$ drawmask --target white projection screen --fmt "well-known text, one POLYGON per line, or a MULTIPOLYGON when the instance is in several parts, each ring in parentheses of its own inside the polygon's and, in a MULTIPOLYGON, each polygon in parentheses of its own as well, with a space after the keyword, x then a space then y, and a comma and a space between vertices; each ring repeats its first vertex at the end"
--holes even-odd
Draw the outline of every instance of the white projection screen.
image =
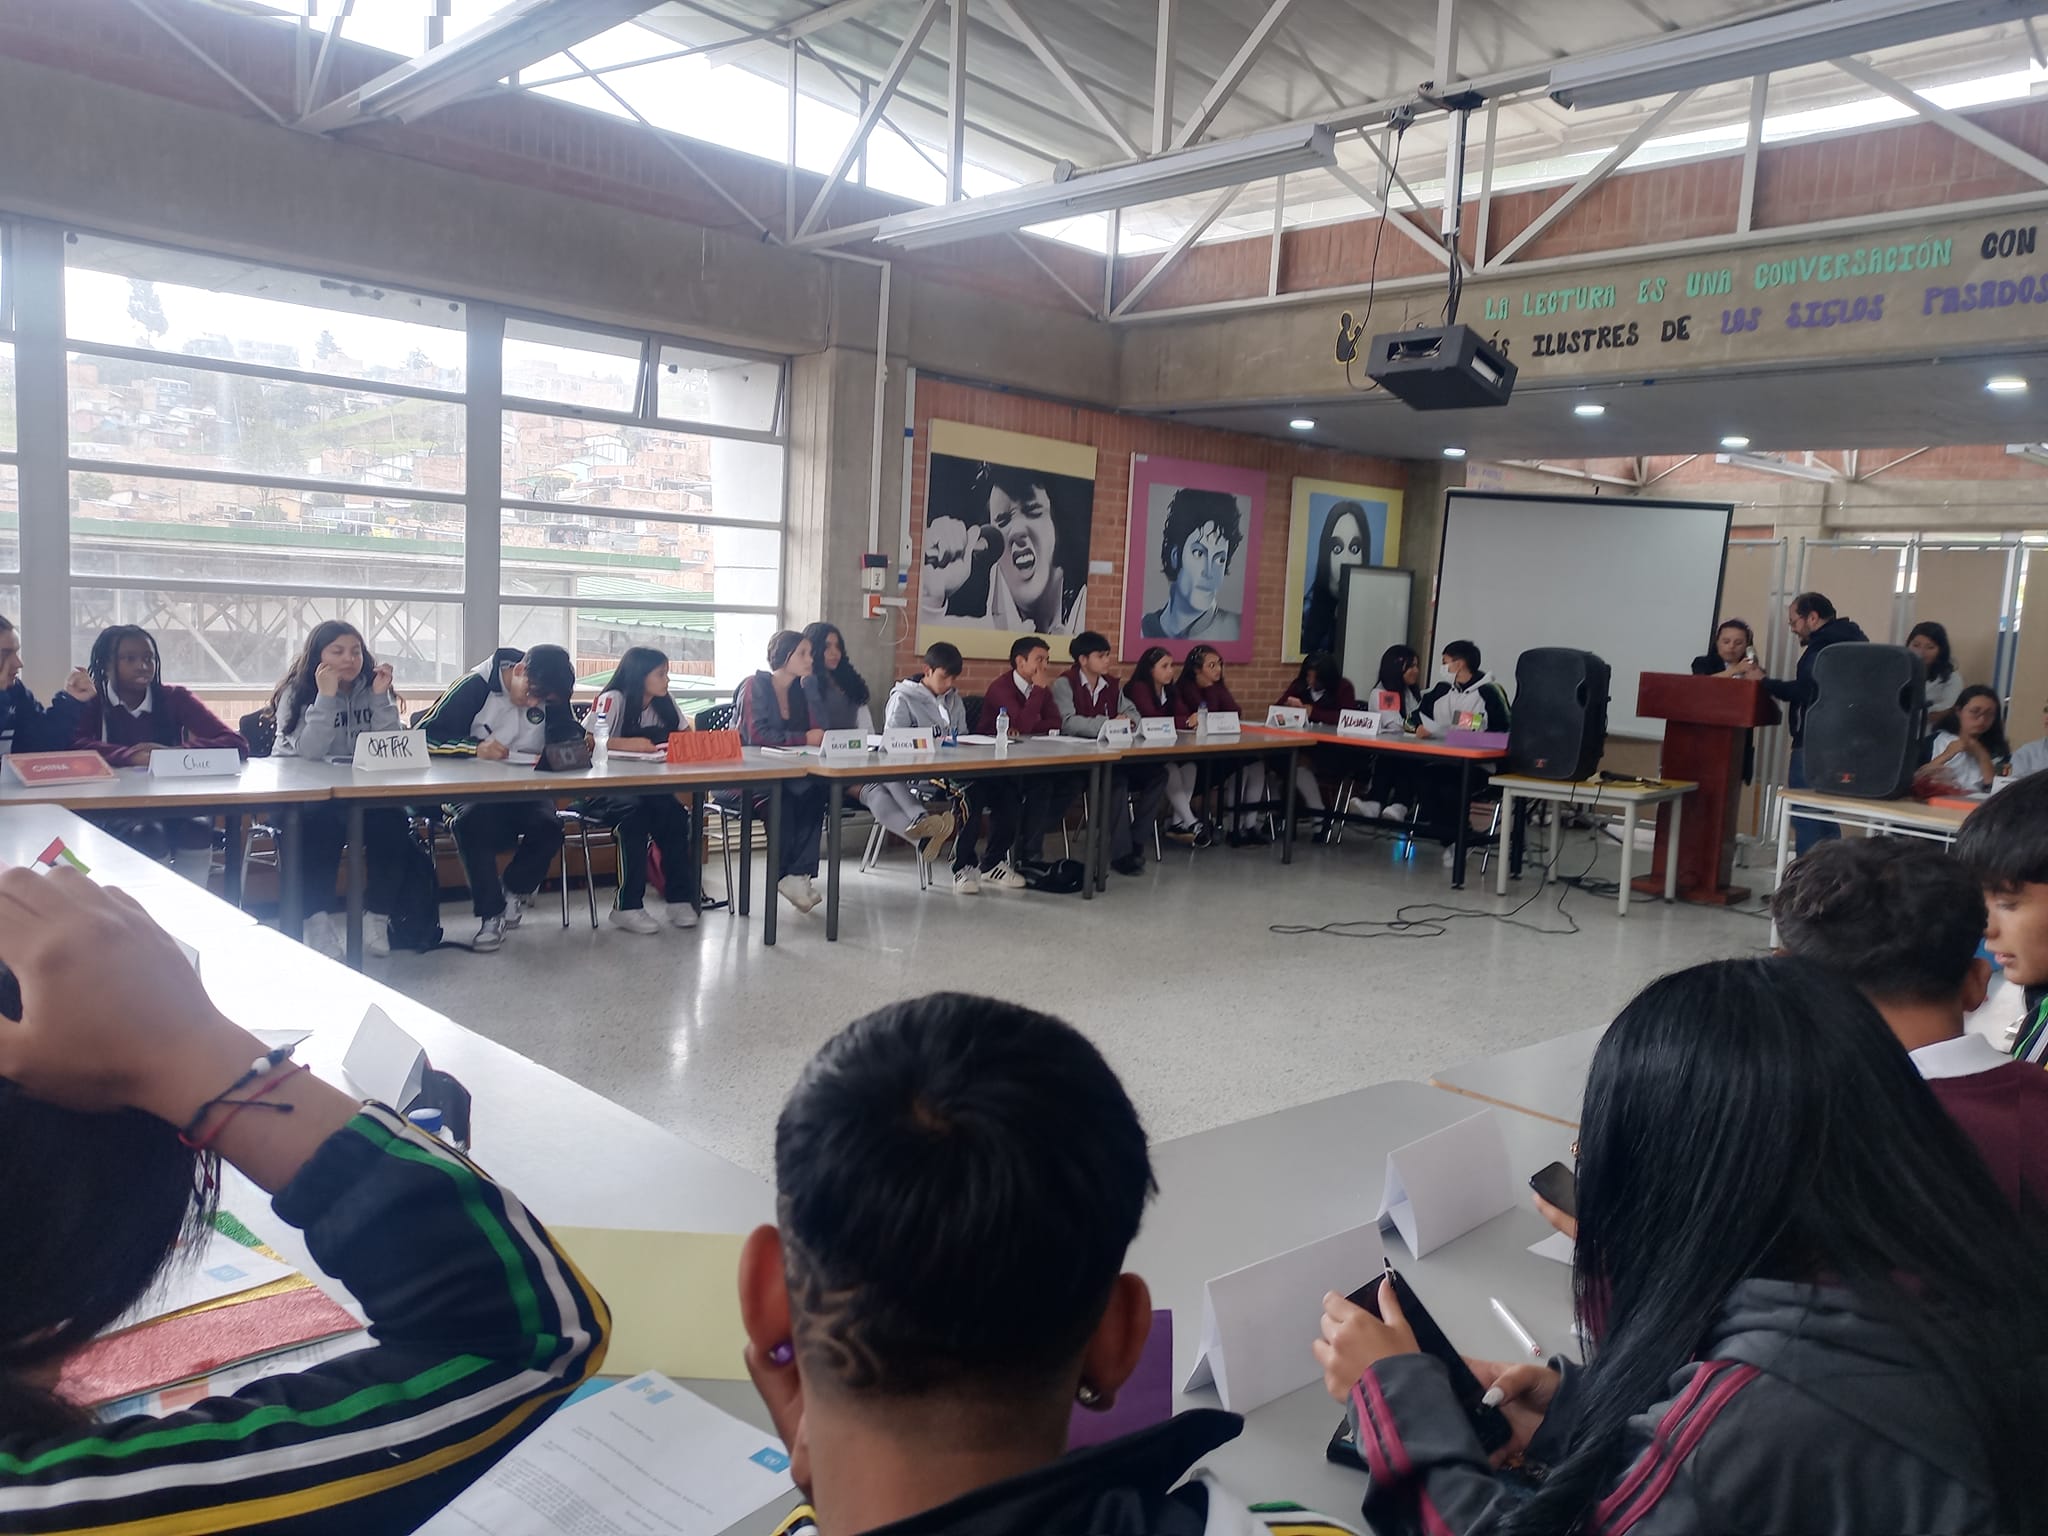
POLYGON ((1454 491, 1447 492, 1432 641, 1424 684, 1446 643, 1465 638, 1480 646, 1484 668, 1512 692, 1517 657, 1526 649, 1555 646, 1592 651, 1611 666, 1610 735, 1662 740, 1663 722, 1637 716, 1638 679, 1645 672, 1687 672, 1692 658, 1708 651, 1718 608, 1732 509, 1730 504, 1454 491))

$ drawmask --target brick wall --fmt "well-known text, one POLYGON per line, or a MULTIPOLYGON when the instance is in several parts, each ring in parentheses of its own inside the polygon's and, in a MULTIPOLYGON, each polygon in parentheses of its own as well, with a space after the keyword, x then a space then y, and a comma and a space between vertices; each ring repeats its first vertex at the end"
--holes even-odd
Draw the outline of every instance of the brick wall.
MULTIPOLYGON (((1096 410, 923 377, 918 381, 911 494, 913 539, 908 598, 913 631, 896 643, 894 672, 898 678, 916 673, 915 622, 930 421, 938 419, 1089 444, 1098 451, 1091 559, 1110 562, 1112 573, 1088 578, 1088 609, 1094 628, 1120 641, 1131 455, 1140 453, 1262 469, 1267 476, 1266 509, 1254 587, 1253 634, 1256 660, 1228 668, 1229 685, 1245 709, 1259 715, 1296 673, 1297 666, 1279 658, 1280 626, 1286 604, 1285 573, 1293 478, 1299 476, 1405 488, 1408 474, 1404 463, 1125 414, 1096 410)), ((969 659, 963 693, 977 693, 1006 669, 1006 662, 969 659)), ((1055 641, 1055 662, 1067 663, 1063 646, 1055 641)))

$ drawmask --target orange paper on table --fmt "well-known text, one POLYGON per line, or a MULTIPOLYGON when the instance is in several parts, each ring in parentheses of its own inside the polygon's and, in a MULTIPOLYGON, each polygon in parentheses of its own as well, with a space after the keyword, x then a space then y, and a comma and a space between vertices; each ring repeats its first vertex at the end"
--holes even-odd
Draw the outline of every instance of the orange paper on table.
POLYGON ((666 761, 671 764, 694 764, 739 760, 742 756, 742 744, 737 730, 691 730, 671 733, 668 739, 666 761))

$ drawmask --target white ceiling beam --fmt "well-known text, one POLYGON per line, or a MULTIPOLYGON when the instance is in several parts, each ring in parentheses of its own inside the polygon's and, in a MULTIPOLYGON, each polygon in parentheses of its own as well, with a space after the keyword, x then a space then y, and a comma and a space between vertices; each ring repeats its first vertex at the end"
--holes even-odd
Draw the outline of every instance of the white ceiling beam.
POLYGON ((1152 123, 1152 153, 1164 154, 1171 147, 1174 129, 1174 97, 1176 80, 1179 0, 1158 0, 1152 123))
POLYGON ((1181 129, 1174 142, 1174 148, 1187 148, 1209 130, 1223 107, 1238 88, 1296 0, 1271 0, 1267 9, 1230 63, 1215 81, 1192 117, 1181 129))
POLYGON ((1509 263, 1516 254, 1546 231, 1586 194, 1637 151, 1679 107, 1691 98, 1693 91, 1685 90, 1671 96, 1646 118, 1620 143, 1502 249, 1489 265, 1488 270, 1496 269, 1509 263))
POLYGON ((1487 262, 1495 165, 1498 143, 1498 124, 1499 102, 1490 100, 1487 104, 1475 238, 1473 248, 1473 265, 1483 267, 1487 262))
POLYGON ((1267 291, 1269 297, 1278 296, 1287 200, 1287 178, 1284 174, 1276 179, 1267 291))
POLYGON ((318 105, 323 94, 330 67, 346 23, 353 12, 355 0, 344 0, 341 10, 330 23, 319 50, 305 98, 307 111, 318 105))
POLYGON ((1450 258, 1444 245, 1407 219, 1397 213, 1386 203, 1375 197, 1370 190, 1340 166, 1330 168, 1329 173, 1344 187, 1364 202, 1369 211, 1428 252, 1437 263, 1448 269, 1450 258))
POLYGON ((1007 238, 1049 278, 1072 299, 1082 312, 1097 320, 1103 317, 1056 269, 1050 265, 1032 248, 1033 244, 1014 232, 1007 238))
POLYGON ((1973 120, 1941 106, 1856 57, 1832 60, 1836 68, 1907 107, 1917 114, 2041 183, 2048 183, 2048 163, 1993 134, 1973 120))
POLYGON ((796 233, 800 239, 811 234, 822 219, 830 199, 853 162, 862 152, 870 135, 922 47, 945 0, 925 0, 916 18, 900 45, 874 96, 861 116, 853 135, 843 149, 796 233))
POLYGON ((1446 91, 1457 76, 1458 62, 1458 12, 1459 0, 1438 0, 1432 79, 1439 92, 1446 91))
POLYGON ((882 6, 888 0, 835 0, 835 2, 760 35, 719 45, 706 51, 707 61, 715 66, 736 63, 778 45, 799 40, 831 26, 855 19, 882 6))
POLYGON ((1745 141, 1737 223, 1737 233, 1748 233, 1752 227, 1758 167, 1763 134, 1768 92, 1768 74, 1759 74, 1753 78, 1745 141))
POLYGON ((278 126, 286 126, 286 119, 201 47, 194 42, 144 0, 130 0, 132 7, 170 36, 203 65, 278 126))
POLYGON ((373 121, 412 122, 645 12, 653 0, 516 0, 469 32, 396 66, 340 98, 301 117, 295 125, 308 132, 330 133, 373 121))
POLYGON ((945 162, 946 202, 958 202, 962 195, 966 123, 967 50, 968 38, 967 14, 968 0, 950 0, 948 63, 947 134, 945 162))
POLYGON ((987 0, 989 7, 1012 33, 1027 47, 1067 93, 1129 159, 1142 158, 1144 151, 1104 108, 1096 97, 1053 51, 1043 34, 1020 13, 1012 0, 987 0))
POLYGON ((1187 228, 1161 257, 1133 286, 1115 308, 1113 315, 1126 314, 1138 303, 1154 284, 1164 276, 1229 207, 1243 189, 1239 186, 1224 189, 1197 220, 1187 228))

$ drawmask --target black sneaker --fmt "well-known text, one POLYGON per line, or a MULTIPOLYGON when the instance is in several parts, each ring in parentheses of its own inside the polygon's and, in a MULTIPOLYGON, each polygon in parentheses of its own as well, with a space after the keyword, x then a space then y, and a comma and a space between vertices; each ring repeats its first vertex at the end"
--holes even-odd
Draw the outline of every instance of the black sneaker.
POLYGON ((1112 862, 1111 868, 1122 875, 1135 877, 1144 874, 1146 867, 1146 862, 1142 855, 1135 853, 1112 862))

